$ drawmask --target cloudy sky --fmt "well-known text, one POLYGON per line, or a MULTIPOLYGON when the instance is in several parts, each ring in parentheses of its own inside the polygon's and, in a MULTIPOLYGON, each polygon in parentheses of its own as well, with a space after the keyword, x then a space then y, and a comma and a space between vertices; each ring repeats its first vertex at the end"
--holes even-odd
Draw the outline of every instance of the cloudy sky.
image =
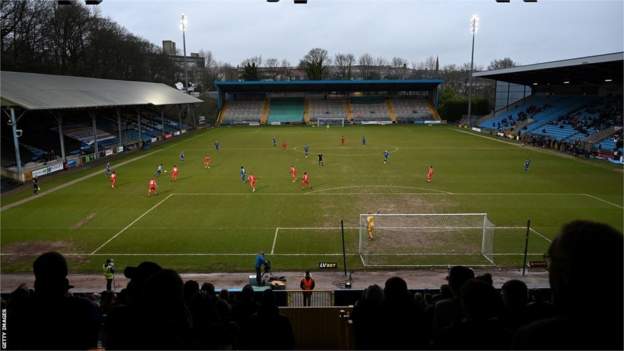
POLYGON ((620 51, 624 51, 624 0, 541 0, 537 3, 525 3, 520 0, 513 0, 508 4, 498 4, 492 0, 308 0, 308 5, 294 5, 291 0, 282 0, 278 3, 268 3, 264 0, 104 0, 99 7, 101 14, 114 20, 136 34, 160 46, 165 39, 176 41, 178 48, 182 49, 182 35, 179 29, 179 19, 182 12, 188 16, 187 53, 210 49, 218 61, 236 64, 251 56, 285 58, 295 65, 310 48, 319 47, 327 49, 331 55, 341 52, 353 53, 357 56, 365 53, 390 59, 395 56, 403 57, 410 62, 419 62, 430 56, 439 56, 441 65, 470 62, 471 34, 469 28, 469 18, 475 13, 481 18, 476 40, 475 64, 485 66, 495 58, 509 57, 522 64, 541 62, 620 51))

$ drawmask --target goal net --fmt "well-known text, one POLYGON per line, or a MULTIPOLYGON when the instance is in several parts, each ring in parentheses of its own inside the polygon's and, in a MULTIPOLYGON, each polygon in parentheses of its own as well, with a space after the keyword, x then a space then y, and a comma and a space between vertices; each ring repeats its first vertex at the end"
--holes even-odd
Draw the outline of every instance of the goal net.
POLYGON ((317 121, 317 126, 319 127, 323 127, 328 125, 344 127, 344 123, 345 119, 343 118, 318 118, 317 121))
POLYGON ((489 266, 494 265, 493 256, 493 240, 495 226, 488 218, 487 213, 459 213, 455 214, 361 214, 359 220, 359 229, 358 252, 364 266, 397 266, 439 266, 458 265, 489 266), (369 239, 369 220, 374 222, 372 229, 372 239, 369 239))

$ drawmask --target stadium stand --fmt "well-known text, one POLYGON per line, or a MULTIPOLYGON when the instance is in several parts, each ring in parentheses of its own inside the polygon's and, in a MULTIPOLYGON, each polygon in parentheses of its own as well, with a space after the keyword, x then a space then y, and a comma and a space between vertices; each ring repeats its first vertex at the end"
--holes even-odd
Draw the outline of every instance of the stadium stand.
POLYGON ((418 120, 432 120, 434 117, 430 109, 426 100, 412 97, 401 97, 391 99, 397 119, 397 122, 402 123, 412 123, 418 120))
POLYGON ((308 113, 311 122, 316 122, 318 118, 347 118, 347 101, 344 99, 336 99, 328 98, 330 99, 318 98, 308 98, 309 108, 308 113))
POLYGON ((352 117, 354 122, 381 121, 390 120, 388 108, 385 97, 381 96, 364 96, 360 97, 351 97, 352 117))
POLYGON ((304 102, 303 98, 271 98, 270 103, 268 121, 270 123, 274 122, 285 123, 301 123, 304 119, 304 102))
POLYGON ((264 100, 232 100, 227 103, 223 110, 222 123, 227 124, 247 124, 250 122, 259 122, 264 104, 264 100))
MULTIPOLYGON (((8 348, 94 348, 100 344, 107 349, 165 348, 170 349, 206 348, 271 349, 311 348, 402 349, 569 349, 622 349, 622 296, 624 288, 623 235, 608 225, 583 221, 574 221, 566 225, 551 244, 546 256, 551 290, 529 290, 521 280, 506 281, 500 290, 495 290, 491 274, 476 276, 469 267, 451 266, 446 284, 438 290, 410 291, 404 279, 395 276, 387 279, 383 288, 373 284, 363 291, 347 291, 347 295, 361 294, 352 307, 279 307, 289 305, 288 291, 255 291, 249 284, 239 291, 216 293, 214 285, 191 280, 184 282, 176 272, 147 261, 124 272, 130 279, 128 286, 116 295, 111 292, 82 296, 69 293, 67 262, 62 255, 52 252, 41 255, 34 262, 35 291, 22 286, 3 299, 8 321, 8 348)), ((339 296, 336 290, 336 303, 352 304, 339 296)))

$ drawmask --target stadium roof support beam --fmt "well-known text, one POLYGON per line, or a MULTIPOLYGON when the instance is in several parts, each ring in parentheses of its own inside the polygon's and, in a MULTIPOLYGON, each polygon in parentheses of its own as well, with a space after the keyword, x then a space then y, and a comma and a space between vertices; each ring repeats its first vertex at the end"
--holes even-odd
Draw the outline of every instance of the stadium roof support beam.
POLYGON ((22 182, 24 181, 21 161, 19 143, 19 138, 17 134, 17 122, 18 118, 15 117, 15 111, 14 107, 10 107, 10 116, 13 138, 15 151, 16 163, 16 167, 18 178, 22 182))
POLYGON ((94 146, 94 158, 97 159, 99 155, 99 150, 97 142, 97 136, 96 121, 96 117, 94 112, 89 112, 90 117, 91 115, 92 123, 93 138, 94 146))
POLYGON ((182 105, 178 105, 178 128, 180 131, 181 133, 182 125, 182 116, 181 118, 182 112, 182 105))
POLYGON ((138 134, 139 132, 139 145, 142 145, 143 141, 142 133, 141 116, 141 112, 139 108, 137 111, 137 112, 138 134))
POLYGON ((115 108, 117 120, 118 139, 119 140, 118 144, 119 146, 123 146, 122 132, 121 115, 119 109, 117 108, 116 110, 115 108))
POLYGON ((161 116, 161 120, 162 126, 161 124, 162 135, 164 136, 166 132, 165 129, 165 118, 164 109, 161 108, 160 114, 161 116))
POLYGON ((63 117, 61 116, 55 115, 54 113, 50 112, 50 114, 54 117, 57 122, 58 126, 59 141, 62 161, 65 162, 66 160, 65 147, 64 143, 63 122, 63 117))

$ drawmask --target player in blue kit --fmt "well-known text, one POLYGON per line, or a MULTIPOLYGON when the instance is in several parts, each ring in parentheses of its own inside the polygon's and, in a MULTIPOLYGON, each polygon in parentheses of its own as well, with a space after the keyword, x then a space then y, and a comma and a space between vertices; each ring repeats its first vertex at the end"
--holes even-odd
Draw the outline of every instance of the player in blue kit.
POLYGON ((309 152, 309 145, 307 144, 305 144, 303 148, 304 148, 304 154, 305 158, 308 158, 309 152))
POLYGON ((384 164, 386 164, 388 162, 390 154, 389 151, 385 150, 384 153, 384 164))
POLYGON ((246 182, 246 170, 243 165, 242 167, 241 165, 240 172, 240 176, 241 180, 243 183, 246 182))
POLYGON ((531 162, 531 161, 532 160, 528 159, 524 161, 524 171, 525 173, 528 172, 531 162))

